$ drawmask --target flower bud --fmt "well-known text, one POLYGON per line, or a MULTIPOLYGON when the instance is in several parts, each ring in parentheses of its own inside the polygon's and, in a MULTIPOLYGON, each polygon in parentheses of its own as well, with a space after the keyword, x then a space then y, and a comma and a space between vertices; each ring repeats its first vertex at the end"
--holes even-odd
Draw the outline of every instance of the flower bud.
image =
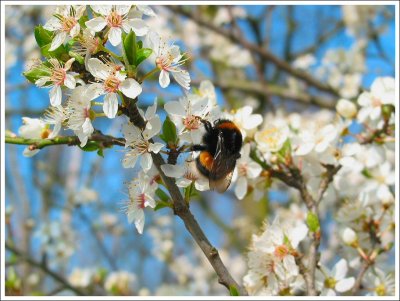
POLYGON ((336 105, 336 109, 339 114, 345 118, 351 119, 351 118, 355 117, 357 113, 357 109, 356 105, 352 102, 348 100, 344 99, 340 99, 336 105))
POLYGON ((348 227, 343 231, 342 237, 343 241, 347 244, 353 246, 355 246, 357 243, 358 238, 357 235, 354 230, 348 227))

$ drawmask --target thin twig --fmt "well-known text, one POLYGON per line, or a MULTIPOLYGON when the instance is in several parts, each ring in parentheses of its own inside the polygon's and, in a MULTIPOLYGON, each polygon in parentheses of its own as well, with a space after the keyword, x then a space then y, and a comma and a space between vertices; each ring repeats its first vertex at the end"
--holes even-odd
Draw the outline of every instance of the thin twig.
MULTIPOLYGON (((7 135, 5 138, 5 143, 12 144, 29 145, 30 150, 42 149, 48 146, 57 145, 67 145, 71 146, 80 144, 80 139, 76 136, 61 136, 55 137, 51 139, 29 139, 21 137, 16 136, 12 137, 7 135)), ((108 147, 112 145, 124 146, 126 141, 122 138, 116 138, 108 135, 104 135, 99 132, 96 133, 92 134, 88 141, 88 142, 97 142, 101 143, 103 147, 108 147)))
POLYGON ((8 242, 6 240, 5 244, 5 248, 13 253, 19 257, 24 261, 28 262, 31 265, 37 268, 38 268, 50 276, 61 284, 66 288, 72 291, 76 294, 82 296, 87 294, 83 293, 80 289, 73 286, 64 278, 60 275, 52 270, 46 265, 43 263, 37 261, 32 258, 27 254, 24 253, 13 246, 8 242))
POLYGON ((251 51, 256 53, 270 62, 280 69, 303 81, 312 86, 320 90, 328 93, 336 97, 339 96, 338 92, 328 85, 324 84, 319 80, 313 77, 309 74, 302 71, 298 69, 293 68, 290 64, 280 59, 269 51, 255 44, 251 43, 242 36, 231 35, 231 32, 221 27, 216 26, 210 22, 204 19, 198 14, 196 14, 181 7, 175 6, 167 6, 167 8, 174 12, 191 19, 198 24, 213 31, 214 32, 227 38, 232 42, 251 51))

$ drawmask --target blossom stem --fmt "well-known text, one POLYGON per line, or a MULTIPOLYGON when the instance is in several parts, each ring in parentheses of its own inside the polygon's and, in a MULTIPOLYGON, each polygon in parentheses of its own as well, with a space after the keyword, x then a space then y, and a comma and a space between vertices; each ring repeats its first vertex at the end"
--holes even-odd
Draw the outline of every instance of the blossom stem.
POLYGON ((147 73, 141 78, 140 83, 142 83, 145 79, 149 77, 158 71, 160 70, 158 69, 160 68, 156 67, 154 69, 147 73))
POLYGON ((121 62, 123 62, 123 57, 118 55, 112 51, 105 47, 101 45, 101 50, 102 50, 106 52, 114 58, 120 61, 121 62))

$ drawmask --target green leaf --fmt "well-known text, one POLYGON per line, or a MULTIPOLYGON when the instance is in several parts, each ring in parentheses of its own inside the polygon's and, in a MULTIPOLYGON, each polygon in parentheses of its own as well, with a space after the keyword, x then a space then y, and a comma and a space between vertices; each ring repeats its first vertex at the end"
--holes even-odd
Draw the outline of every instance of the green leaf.
POLYGON ((45 76, 49 76, 51 75, 49 72, 45 71, 43 67, 47 64, 45 62, 44 64, 40 64, 40 65, 24 72, 23 73, 23 74, 30 82, 34 83, 40 78, 45 76))
POLYGON ((52 39, 53 33, 45 29, 40 25, 35 27, 34 34, 36 41, 40 48, 41 47, 47 45, 52 42, 52 39))
POLYGON ((137 49, 137 55, 135 65, 138 66, 140 64, 152 54, 152 49, 148 48, 139 48, 141 49, 137 49))
POLYGON ((104 159, 104 155, 103 148, 99 148, 97 152, 97 155, 103 157, 104 159))
POLYGON ((172 208, 172 204, 168 202, 160 201, 158 203, 157 201, 156 207, 155 205, 154 211, 157 211, 163 208, 170 207, 168 208, 172 208))
POLYGON ((291 154, 291 143, 289 139, 287 139, 284 143, 282 147, 279 151, 278 153, 281 155, 285 158, 286 156, 291 154))
POLYGON ((83 65, 84 63, 84 58, 79 54, 75 52, 71 51, 68 52, 68 53, 70 57, 75 58, 75 59, 79 64, 83 65))
POLYGON ((128 35, 127 34, 123 40, 124 57, 125 56, 127 61, 129 64, 130 65, 135 65, 137 57, 137 53, 136 52, 137 48, 136 43, 136 37, 135 33, 131 30, 128 35))
POLYGON ((164 202, 168 202, 170 198, 162 189, 158 188, 156 191, 156 194, 158 198, 164 202))
POLYGON ((236 287, 232 285, 229 286, 229 291, 231 296, 239 296, 239 293, 236 287))
POLYGON ((176 128, 175 124, 171 121, 169 117, 167 117, 164 122, 163 125, 163 132, 161 136, 160 134, 161 139, 162 139, 168 144, 176 144, 177 138, 176 128))
POLYGON ((319 220, 315 213, 309 211, 307 215, 306 222, 310 231, 312 232, 316 232, 318 231, 320 227, 319 220))
POLYGON ((41 50, 42 55, 47 58, 51 58, 53 57, 58 58, 58 59, 63 61, 67 61, 69 57, 66 49, 64 45, 60 45, 58 48, 53 51, 49 51, 53 39, 54 33, 45 29, 40 25, 36 27, 34 32, 35 38, 41 50))
POLYGON ((101 149, 101 147, 98 142, 94 141, 89 141, 84 147, 78 146, 84 151, 89 152, 96 151, 100 149, 101 149))

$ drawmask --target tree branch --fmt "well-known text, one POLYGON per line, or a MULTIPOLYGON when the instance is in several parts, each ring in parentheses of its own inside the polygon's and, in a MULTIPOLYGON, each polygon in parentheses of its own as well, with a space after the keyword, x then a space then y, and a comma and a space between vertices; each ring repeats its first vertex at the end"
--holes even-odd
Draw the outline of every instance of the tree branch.
POLYGON ((320 90, 328 93, 336 97, 340 94, 331 87, 321 82, 313 77, 309 74, 297 69, 292 68, 292 66, 286 62, 280 59, 269 51, 261 47, 246 40, 243 36, 239 36, 235 35, 221 27, 217 27, 210 22, 206 20, 204 20, 201 16, 177 6, 166 6, 167 8, 176 13, 186 17, 192 20, 198 24, 214 32, 227 38, 232 42, 253 52, 257 54, 273 64, 280 69, 305 82, 310 85, 320 90))
POLYGON ((37 261, 32 258, 27 254, 25 254, 21 251, 16 248, 6 241, 5 244, 5 248, 13 253, 22 259, 22 260, 27 262, 33 266, 40 269, 41 270, 50 276, 61 284, 66 288, 74 292, 76 294, 82 296, 86 294, 79 289, 71 285, 68 281, 58 274, 52 270, 46 265, 43 263, 37 261))
MULTIPOLYGON (((28 145, 30 150, 40 149, 44 148, 48 146, 57 145, 66 145, 71 146, 80 144, 80 139, 76 136, 61 136, 55 137, 51 139, 29 139, 21 137, 14 136, 5 136, 5 143, 11 144, 28 145)), ((113 145, 125 146, 125 139, 121 138, 116 138, 108 135, 104 135, 100 132, 94 132, 88 140, 88 142, 100 142, 104 147, 108 147, 113 145)))
MULTIPOLYGON (((170 194, 173 201, 173 213, 181 218, 186 228, 203 252, 212 266, 219 278, 218 281, 228 289, 233 286, 236 287, 241 295, 247 295, 246 290, 237 283, 232 277, 222 261, 216 248, 212 246, 195 218, 191 212, 187 203, 182 196, 179 189, 172 178, 166 176, 160 167, 165 164, 164 160, 160 154, 151 153, 154 165, 155 165, 164 183, 170 194)), ((142 129, 146 123, 138 112, 135 99, 124 97, 128 108, 125 112, 133 123, 142 129)))

